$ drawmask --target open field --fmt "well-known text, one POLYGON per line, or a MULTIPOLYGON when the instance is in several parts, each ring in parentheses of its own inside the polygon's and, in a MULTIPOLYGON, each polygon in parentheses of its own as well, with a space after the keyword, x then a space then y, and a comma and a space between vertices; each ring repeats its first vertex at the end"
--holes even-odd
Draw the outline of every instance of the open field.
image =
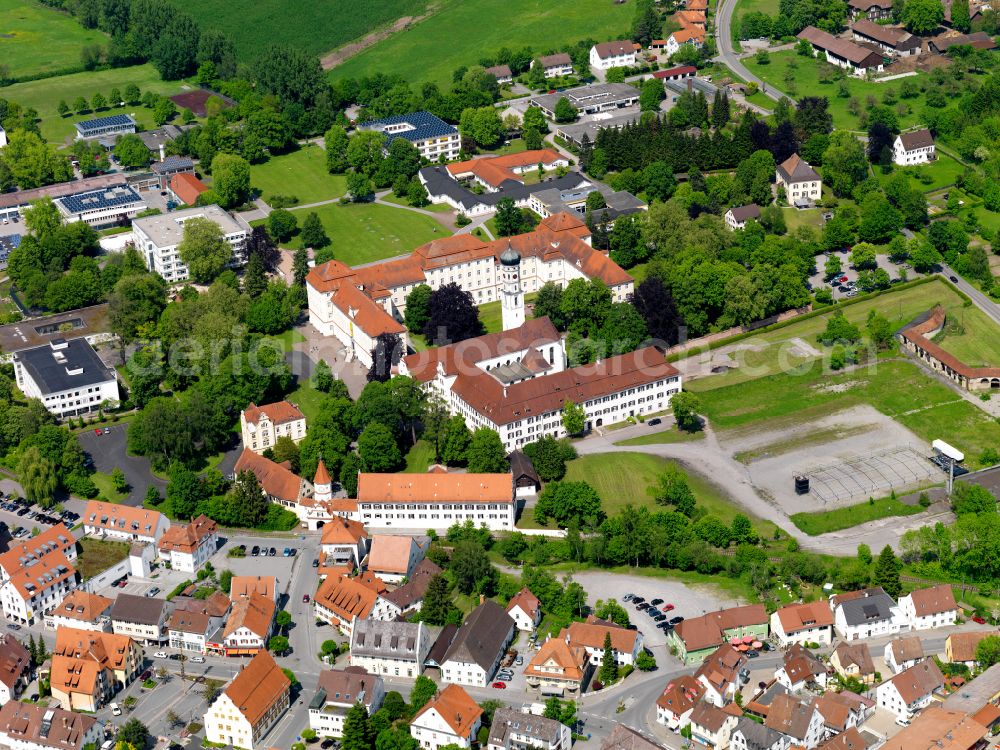
MULTIPOLYGON (((420 245, 449 234, 437 220, 415 212, 374 204, 358 204, 340 205, 335 203, 311 209, 292 210, 301 223, 309 211, 315 211, 319 216, 334 249, 334 257, 351 266, 388 258, 407 253, 420 245)), ((293 243, 297 247, 299 243, 297 239, 293 243)))
POLYGON ((630 446, 665 444, 687 442, 691 442, 704 439, 705 435, 704 431, 690 432, 680 430, 674 427, 672 428, 616 442, 615 445, 630 446))
POLYGON ((908 175, 912 188, 925 193, 935 191, 954 184, 957 178, 966 171, 965 167, 957 161, 946 154, 938 152, 936 160, 930 164, 924 165, 904 167, 896 167, 893 171, 883 175, 879 169, 875 171, 883 182, 901 171, 908 175), (929 177, 929 182, 924 181, 929 177))
MULTIPOLYGON (((828 316, 834 314, 832 307, 829 313, 808 318, 777 329, 746 338, 732 345, 681 360, 678 365, 686 375, 727 354, 736 365, 725 374, 686 380, 685 387, 698 391, 722 387, 803 366, 816 359, 824 350, 815 337, 826 328, 828 316)), ((893 331, 939 303, 951 314, 963 307, 964 301, 946 282, 936 279, 927 283, 888 293, 857 303, 840 307, 847 319, 862 327, 870 310, 876 310, 889 319, 893 331)))
POLYGON ((908 505, 895 498, 889 497, 876 500, 872 503, 866 502, 828 511, 796 513, 790 517, 795 526, 808 535, 813 536, 849 528, 887 517, 914 515, 925 511, 920 505, 908 505))
POLYGON ((285 45, 319 55, 364 35, 403 16, 422 13, 427 5, 426 0, 369 0, 362 5, 343 3, 282 2, 278 0, 260 0, 254 3, 233 3, 226 0, 204 0, 194 4, 175 2, 180 9, 192 15, 202 28, 218 29, 226 33, 233 41, 242 61, 250 60, 269 44, 285 45))
MULTIPOLYGON (((851 98, 859 98, 862 111, 866 108, 866 97, 873 94, 880 103, 884 94, 890 87, 898 91, 899 82, 877 83, 845 75, 843 79, 850 93, 849 97, 838 97, 839 81, 820 83, 821 59, 800 56, 793 50, 774 52, 769 55, 770 62, 765 65, 759 64, 753 56, 742 60, 748 69, 763 80, 792 96, 826 96, 829 101, 829 110, 832 115, 835 128, 855 129, 859 127, 858 118, 848 112, 848 104, 851 98), (790 86, 784 81, 790 62, 798 67, 791 71, 794 78, 794 86, 790 86)), ((921 123, 917 110, 899 117, 899 126, 904 128, 921 123)), ((915 82, 926 74, 919 74, 908 79, 915 82)), ((911 105, 911 110, 919 109, 911 105)))
POLYGON ((267 201, 275 195, 295 196, 301 205, 341 197, 346 191, 346 177, 342 175, 332 175, 327 172, 325 162, 325 151, 314 145, 308 145, 294 151, 274 157, 263 163, 251 166, 251 185, 267 201))
POLYGON ((943 334, 936 341, 940 346, 958 358, 967 365, 975 367, 1000 367, 1000 328, 977 307, 971 307, 960 307, 949 311, 943 334))
POLYGON ((84 46, 92 44, 106 45, 108 37, 100 31, 86 29, 70 16, 30 0, 0 0, 0 59, 13 77, 43 74, 51 74, 81 65, 80 52, 84 46))
POLYGON ((435 459, 434 450, 432 443, 425 440, 421 439, 408 451, 405 457, 406 465, 404 471, 407 473, 425 473, 435 459))
POLYGON ((770 16, 774 16, 778 14, 779 10, 779 4, 778 0, 739 0, 733 12, 733 17, 738 20, 742 15, 754 12, 762 12, 770 16))
POLYGON ((427 81, 434 82, 443 88, 450 85, 453 70, 463 65, 471 66, 484 56, 492 55, 502 47, 530 47, 538 55, 587 38, 608 39, 620 38, 631 25, 634 8, 626 4, 616 4, 607 0, 490 0, 446 0, 436 14, 407 30, 378 43, 332 70, 331 75, 334 79, 357 78, 379 72, 398 74, 411 84, 427 81), (501 18, 503 23, 489 22, 501 18))
MULTIPOLYGON (((593 454, 577 458, 568 463, 565 481, 587 481, 601 496, 603 510, 609 515, 614 515, 627 505, 644 506, 653 509, 658 507, 647 489, 656 485, 659 475, 673 462, 648 454, 619 452, 606 454, 593 454)), ((726 497, 722 490, 694 471, 686 470, 690 486, 700 507, 728 524, 736 514, 742 511, 726 497)), ((773 533, 773 525, 753 519, 759 532, 768 537, 773 533)))
POLYGON ((122 542, 104 541, 88 537, 84 537, 78 540, 79 552, 75 566, 85 580, 105 570, 128 556, 130 546, 128 542, 122 542))
POLYGON ((295 389, 286 396, 286 400, 298 406, 307 419, 307 424, 317 418, 321 404, 326 394, 317 390, 307 381, 300 381, 295 389))
POLYGON ((55 143, 66 142, 75 132, 73 123, 82 119, 117 114, 130 114, 146 129, 154 128, 151 110, 140 105, 107 109, 96 113, 60 117, 56 110, 60 100, 65 100, 71 107, 77 96, 83 96, 89 101, 98 91, 107 98, 112 88, 123 90, 130 83, 134 83, 143 92, 150 91, 163 95, 172 95, 180 92, 185 86, 181 81, 162 81, 154 67, 148 64, 139 66, 73 74, 12 85, 3 89, 2 97, 38 110, 40 121, 39 126, 44 138, 55 143))

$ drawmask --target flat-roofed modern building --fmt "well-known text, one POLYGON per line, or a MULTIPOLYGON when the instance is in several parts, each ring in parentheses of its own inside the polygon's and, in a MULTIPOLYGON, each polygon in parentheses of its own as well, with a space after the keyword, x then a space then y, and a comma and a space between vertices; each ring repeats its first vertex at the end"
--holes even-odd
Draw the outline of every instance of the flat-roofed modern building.
POLYGON ((114 225, 123 225, 148 207, 145 201, 133 188, 126 185, 120 185, 83 192, 75 193, 58 198, 54 201, 61 214, 64 223, 84 222, 94 227, 102 227, 114 225))
POLYGON ((131 134, 136 132, 136 122, 131 116, 123 114, 116 114, 82 121, 75 123, 77 140, 102 138, 125 134, 131 134))
POLYGON ((75 416, 96 412, 104 402, 117 402, 120 398, 117 380, 113 370, 105 365, 90 344, 83 338, 67 340, 56 338, 46 344, 16 352, 13 356, 17 386, 27 397, 40 399, 49 412, 60 418, 75 416))
POLYGON ((189 278, 189 270, 180 258, 178 247, 183 239, 185 222, 194 218, 204 218, 219 226, 226 240, 233 248, 231 265, 238 266, 246 263, 246 242, 251 230, 248 224, 240 218, 232 215, 216 205, 196 207, 161 215, 145 217, 133 221, 133 230, 136 240, 136 245, 145 260, 148 269, 157 273, 170 283, 183 281, 189 278))

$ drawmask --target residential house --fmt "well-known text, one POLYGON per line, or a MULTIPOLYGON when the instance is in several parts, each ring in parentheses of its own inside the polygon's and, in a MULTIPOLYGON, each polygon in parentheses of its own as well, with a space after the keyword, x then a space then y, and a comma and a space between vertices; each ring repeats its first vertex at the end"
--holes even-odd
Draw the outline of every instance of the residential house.
POLYGON ((355 623, 367 619, 385 619, 375 617, 376 606, 380 598, 380 590, 367 585, 357 578, 345 576, 338 577, 330 575, 324 580, 315 594, 313 599, 316 618, 334 626, 344 634, 350 636, 355 623))
POLYGON ((442 690, 415 715, 410 724, 410 732, 421 748, 427 750, 437 750, 446 745, 454 744, 461 748, 471 748, 481 724, 482 710, 463 688, 456 684, 449 684, 442 690))
POLYGON ((0 586, 0 603, 5 617, 12 622, 24 625, 31 625, 46 612, 57 606, 76 587, 78 578, 74 563, 76 559, 76 539, 63 525, 55 525, 35 536, 23 541, 11 540, 7 552, 0 554, 0 575, 2 579, 0 586))
POLYGON ((245 471, 251 471, 256 477, 263 493, 271 501, 300 515, 301 511, 300 505, 303 499, 310 499, 313 494, 313 484, 293 473, 288 466, 288 462, 280 464, 270 460, 262 455, 258 455, 245 446, 234 466, 234 477, 245 471))
POLYGON ((800 700, 788 695, 778 695, 773 699, 763 725, 788 737, 795 746, 812 750, 818 746, 825 736, 825 728, 824 719, 811 700, 800 700))
POLYGON ((435 563, 425 557, 416 567, 408 581, 398 588, 380 595, 386 606, 388 619, 395 619, 404 614, 419 611, 422 605, 423 599, 433 577, 443 572, 435 563))
POLYGON ((894 714, 899 718, 909 719, 918 711, 932 703, 934 694, 943 689, 945 682, 943 675, 935 662, 928 658, 885 681, 876 688, 876 699, 878 706, 894 714))
POLYGON ((498 84, 502 85, 511 83, 513 79, 513 74, 509 66, 505 64, 485 68, 485 72, 495 78, 498 84))
POLYGON ((907 32, 903 29, 888 26, 863 18, 855 21, 850 27, 854 39, 868 47, 874 47, 881 50, 885 55, 895 57, 906 57, 920 54, 921 48, 921 39, 907 32))
POLYGON ((121 504, 92 500, 87 503, 82 519, 85 534, 103 539, 144 542, 156 545, 170 526, 169 519, 158 511, 121 504))
POLYGON ((110 615, 113 633, 123 635, 143 643, 154 645, 160 644, 166 641, 166 630, 165 625, 169 612, 168 602, 163 598, 140 596, 122 593, 118 595, 111 609, 110 615))
POLYGON ((732 230, 743 230, 749 220, 759 221, 761 216, 760 207, 752 203, 730 208, 726 213, 724 217, 727 226, 732 230))
POLYGON ((926 709, 901 731, 888 738, 882 747, 886 750, 912 750, 916 748, 934 748, 938 750, 978 750, 987 746, 990 741, 987 735, 988 730, 983 724, 963 712, 951 710, 944 707, 935 705, 926 709))
POLYGON ((872 21, 880 21, 890 19, 892 11, 892 4, 891 0, 848 0, 848 10, 851 20, 856 20, 860 18, 866 18, 872 21))
POLYGON ((0 706, 13 700, 17 700, 28 685, 31 678, 31 658, 27 649, 9 633, 0 635, 0 706))
POLYGON ((349 667, 345 669, 324 670, 320 673, 316 693, 309 705, 309 727, 321 737, 342 737, 344 721, 348 712, 357 704, 362 705, 370 716, 381 707, 385 694, 385 686, 381 677, 367 673, 364 669, 357 667, 349 667))
POLYGON ((359 124, 358 130, 371 130, 382 132, 386 137, 384 149, 388 149, 394 139, 403 138, 414 145, 422 157, 432 162, 452 160, 458 158, 461 147, 461 139, 457 129, 429 112, 421 111, 402 115, 398 115, 359 124))
POLYGON ((589 55, 589 63, 592 68, 601 71, 606 71, 612 68, 619 67, 630 68, 636 65, 636 46, 631 40, 617 40, 609 42, 598 43, 591 47, 589 55))
POLYGON ((230 597, 234 602, 241 598, 248 598, 257 593, 277 603, 279 597, 276 576, 250 576, 233 576, 230 589, 230 597))
POLYGON ((273 599, 261 593, 253 592, 248 596, 234 598, 231 612, 227 618, 223 635, 223 645, 226 656, 241 656, 254 655, 264 650, 271 633, 277 606, 273 599))
POLYGON ((530 632, 536 629, 542 618, 541 604, 539 600, 528 588, 524 587, 509 601, 506 612, 515 620, 518 630, 530 632))
POLYGON ((612 731, 609 736, 605 738, 601 745, 599 750, 664 750, 664 746, 652 742, 637 731, 623 724, 616 722, 612 731))
POLYGON ((204 600, 181 596, 175 597, 173 601, 174 610, 167 622, 168 644, 173 648, 198 654, 207 653, 210 649, 214 652, 223 651, 214 639, 223 626, 232 606, 231 600, 220 592, 215 592, 204 600))
POLYGON ((231 254, 226 264, 233 267, 245 265, 247 261, 247 242, 252 228, 237 214, 231 214, 217 205, 208 205, 179 210, 135 219, 132 223, 135 246, 146 263, 147 269, 158 274, 169 283, 183 282, 189 278, 189 269, 180 256, 179 247, 184 238, 184 223, 190 219, 195 218, 203 219, 216 225, 231 248, 231 254))
POLYGON ((158 546, 160 557, 169 562, 172 569, 194 574, 215 553, 219 541, 217 523, 203 514, 183 525, 177 524, 170 526, 160 539, 158 546))
POLYGON ((748 717, 744 716, 738 719, 736 727, 732 731, 730 739, 730 750, 788 750, 791 745, 789 737, 776 730, 758 723, 748 717))
MULTIPOLYGON (((942 584, 936 586, 915 590, 899 599, 900 615, 912 630, 921 630, 954 625, 959 615, 951 584, 942 584)), ((908 150, 911 146, 931 149, 930 160, 932 160, 934 147, 929 131, 925 130, 905 133, 897 137, 897 142, 902 138, 907 138, 906 146, 908 150)))
POLYGON ((508 707, 497 708, 494 716, 485 750, 521 750, 526 747, 535 750, 570 750, 572 743, 571 729, 561 722, 508 707))
POLYGON ((815 602, 791 604, 780 608, 770 616, 770 631, 776 635, 781 645, 815 643, 821 645, 830 645, 832 640, 833 614, 827 601, 816 601, 815 602))
POLYGON ((397 584, 409 579, 418 564, 424 557, 425 550, 414 537, 382 534, 372 536, 366 570, 388 584, 397 584))
POLYGON ((107 367, 85 337, 68 340, 59 337, 39 346, 18 350, 11 355, 17 386, 27 398, 39 398, 48 412, 61 419, 94 413, 107 403, 117 404, 120 397, 115 371, 107 367))
POLYGON ((1000 636, 1000 631, 976 631, 952 633, 948 636, 945 642, 945 662, 963 664, 974 669, 977 663, 976 652, 979 642, 989 636, 1000 636))
POLYGON ((321 542, 322 562, 328 566, 346 566, 350 571, 360 567, 362 562, 368 555, 370 539, 364 525, 358 521, 337 517, 324 524, 321 530, 321 542))
POLYGON ((887 644, 884 650, 884 661, 892 674, 897 674, 915 665, 926 657, 919 637, 900 637, 887 644))
POLYGON ((701 699, 705 692, 705 686, 691 675, 683 675, 669 682, 656 702, 657 708, 657 722, 666 726, 673 731, 678 731, 691 723, 691 715, 696 706, 701 703, 701 699))
POLYGON ((291 682, 267 651, 261 651, 255 655, 218 697, 204 716, 206 739, 211 742, 252 750, 278 721, 290 705, 291 682))
POLYGON ((855 677, 865 684, 869 684, 874 681, 875 671, 874 663, 867 643, 852 643, 840 642, 837 646, 830 658, 830 663, 836 673, 844 677, 855 677))
POLYGON ((692 26, 672 32, 665 41, 664 48, 668 56, 672 56, 681 50, 684 45, 688 45, 696 49, 700 49, 704 44, 706 31, 703 27, 692 26))
POLYGON ((838 692, 830 690, 815 700, 817 708, 823 717, 828 733, 837 734, 862 725, 875 711, 875 702, 856 693, 846 690, 838 692))
POLYGON ((819 746, 819 750, 867 750, 868 744, 860 732, 856 727, 851 727, 840 733, 835 734, 819 746))
POLYGON ((733 700, 736 693, 749 679, 748 659, 745 654, 724 643, 705 659, 694 675, 706 688, 705 700, 720 708, 733 700))
POLYGON ((602 620, 590 615, 585 622, 573 622, 558 635, 573 646, 582 646, 587 652, 590 662, 595 666, 603 665, 605 638, 610 633, 612 650, 616 662, 619 666, 634 665, 636 659, 643 649, 643 637, 639 631, 622 627, 610 621, 602 620))
POLYGON ((834 615, 834 631, 844 640, 851 641, 898 633, 905 622, 895 601, 880 587, 876 587, 838 595, 831 597, 830 602, 834 615))
POLYGON ((937 54, 946 54, 949 49, 954 46, 969 46, 975 49, 988 50, 996 49, 997 45, 994 39, 984 31, 978 31, 967 34, 961 34, 954 31, 948 31, 928 41, 928 50, 937 54))
POLYGON ((534 64, 542 67, 546 79, 555 78, 572 75, 573 71, 573 64, 572 59, 568 53, 557 53, 552 55, 538 57, 534 64))
POLYGON ((466 619, 458 630, 440 666, 443 682, 485 687, 493 677, 515 633, 515 622, 497 603, 486 599, 466 619))
POLYGON ((784 187, 787 199, 790 204, 798 206, 811 204, 820 200, 822 196, 822 179, 814 169, 797 154, 793 154, 784 162, 776 167, 776 181, 779 187, 784 187))
POLYGON ((869 48, 838 37, 812 26, 807 26, 797 34, 797 38, 807 41, 811 45, 814 57, 823 55, 827 62, 850 71, 853 76, 864 76, 868 71, 879 72, 883 71, 884 63, 882 54, 869 48))
POLYGON ((73 627, 81 629, 107 632, 111 632, 110 610, 114 600, 97 594, 93 594, 78 589, 68 593, 60 604, 49 610, 45 617, 45 627, 54 630, 60 627, 73 627))
POLYGON ((668 633, 667 642, 677 649, 677 655, 687 664, 697 664, 721 645, 729 643, 731 639, 749 636, 756 640, 765 640, 768 635, 768 615, 763 605, 755 604, 734 607, 687 619, 677 624, 672 632, 668 633))
POLYGON ((775 671, 775 678, 777 682, 792 692, 799 692, 804 690, 811 684, 825 689, 827 682, 827 667, 823 662, 799 644, 795 643, 783 654, 783 664, 775 671))
POLYGON ((307 430, 305 414, 294 404, 285 400, 274 403, 258 406, 252 403, 240 413, 240 420, 243 445, 256 453, 262 453, 269 448, 273 448, 279 438, 287 437, 297 444, 305 438, 307 430))
POLYGON ((717 707, 711 703, 703 701, 696 704, 690 714, 690 725, 692 740, 712 750, 726 750, 729 746, 732 732, 736 727, 743 711, 735 704, 729 704, 722 708, 717 707))
POLYGON ((416 678, 422 673, 424 664, 431 647, 430 636, 426 625, 422 622, 359 620, 355 624, 350 637, 350 663, 352 667, 362 668, 371 674, 392 677, 416 678))
MULTIPOLYGON (((935 146, 933 137, 927 127, 919 130, 902 133, 896 136, 893 145, 893 163, 902 166, 928 163, 936 159, 935 146)), ((904 600, 912 599, 912 596, 923 590, 917 590, 901 599, 899 604, 903 605, 904 600)), ((947 585, 932 587, 932 589, 946 588, 951 594, 951 586, 947 585)), ((924 627, 937 627, 931 625, 927 625, 924 627)), ((957 608, 952 610, 957 612, 957 608)))
POLYGON ((564 638, 548 638, 533 655, 524 670, 526 682, 531 688, 537 688, 542 696, 577 696, 581 695, 593 669, 587 651, 583 646, 568 644, 564 638))
POLYGON ((49 676, 52 697, 69 710, 96 711, 107 703, 114 694, 128 685, 138 675, 143 663, 143 650, 128 636, 63 627, 57 631, 55 644, 50 661, 49 676))
POLYGON ((84 750, 88 748, 97 748, 104 739, 104 724, 92 716, 39 704, 10 701, 0 708, 0 745, 9 750, 51 750, 56 747, 62 750, 84 750))

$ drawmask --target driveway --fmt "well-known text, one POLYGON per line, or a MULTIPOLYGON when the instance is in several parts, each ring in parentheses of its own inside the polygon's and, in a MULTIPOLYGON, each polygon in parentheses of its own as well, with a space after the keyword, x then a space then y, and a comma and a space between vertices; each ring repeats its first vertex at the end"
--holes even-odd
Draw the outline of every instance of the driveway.
POLYGON ((144 457, 127 455, 127 427, 124 423, 109 427, 109 433, 97 435, 94 430, 87 430, 78 434, 78 440, 82 449, 90 456, 98 472, 109 474, 117 467, 121 468, 130 487, 129 495, 124 502, 135 507, 141 505, 149 486, 155 486, 163 493, 168 482, 153 475, 149 460, 144 457))

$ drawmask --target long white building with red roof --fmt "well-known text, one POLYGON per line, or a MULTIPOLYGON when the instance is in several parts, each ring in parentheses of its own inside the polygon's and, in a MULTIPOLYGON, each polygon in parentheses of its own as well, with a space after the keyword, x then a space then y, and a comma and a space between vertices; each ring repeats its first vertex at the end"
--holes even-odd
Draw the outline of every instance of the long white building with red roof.
POLYGON ((407 331, 401 323, 408 294, 417 286, 425 284, 434 289, 453 282, 470 294, 477 305, 500 301, 507 281, 500 258, 510 248, 519 255, 518 294, 529 294, 552 282, 564 287, 573 279, 601 280, 611 290, 614 301, 624 303, 633 290, 633 278, 602 252, 590 246, 590 231, 580 218, 562 212, 543 220, 533 232, 486 242, 468 233, 438 239, 417 248, 410 256, 356 269, 335 260, 313 267, 306 278, 310 323, 325 335, 334 336, 366 367, 371 367, 371 354, 376 337, 384 333, 397 333, 407 345, 407 331))

